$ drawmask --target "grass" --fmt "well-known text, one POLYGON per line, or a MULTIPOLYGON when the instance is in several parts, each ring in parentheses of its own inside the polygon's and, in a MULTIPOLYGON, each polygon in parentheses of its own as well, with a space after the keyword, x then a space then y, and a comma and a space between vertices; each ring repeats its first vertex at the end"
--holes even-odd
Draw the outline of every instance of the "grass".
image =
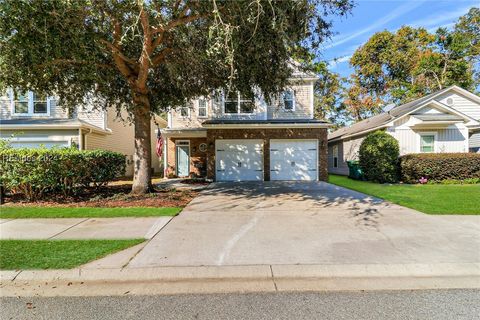
POLYGON ((161 216, 173 216, 177 214, 181 211, 181 208, 173 207, 161 207, 157 208, 149 207, 118 207, 114 208, 96 207, 54 207, 14 206, 2 206, 0 209, 0 218, 6 219, 7 218, 88 218, 93 217, 97 218, 124 217, 138 217, 161 216))
POLYGON ((471 215, 480 215, 480 206, 479 202, 480 196, 480 185, 444 185, 436 184, 419 185, 397 184, 381 184, 369 182, 353 180, 344 176, 330 175, 329 180, 330 183, 357 191, 380 198, 407 207, 429 214, 448 214, 471 215))
POLYGON ((145 239, 134 239, 132 240, 4 240, 0 241, 0 269, 6 270, 45 269, 64 269, 73 268, 93 260, 98 259, 107 255, 127 248, 140 243, 145 239))

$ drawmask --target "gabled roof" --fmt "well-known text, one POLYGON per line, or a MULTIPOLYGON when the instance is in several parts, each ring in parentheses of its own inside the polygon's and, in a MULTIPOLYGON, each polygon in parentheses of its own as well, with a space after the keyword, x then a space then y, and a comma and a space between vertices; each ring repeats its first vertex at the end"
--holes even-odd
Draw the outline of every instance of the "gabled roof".
MULTIPOLYGON (((427 95, 402 105, 395 107, 389 111, 377 115, 356 123, 350 126, 339 129, 328 135, 328 140, 334 140, 346 137, 351 137, 379 129, 383 128, 392 121, 410 113, 420 106, 425 105, 432 101, 436 97, 444 93, 452 90, 456 91, 473 99, 480 103, 480 98, 474 94, 457 86, 451 86, 427 95)), ((442 105, 442 107, 450 109, 447 105, 442 105)), ((462 114, 456 110, 455 113, 462 114)), ((464 115, 462 116, 469 117, 464 115)))

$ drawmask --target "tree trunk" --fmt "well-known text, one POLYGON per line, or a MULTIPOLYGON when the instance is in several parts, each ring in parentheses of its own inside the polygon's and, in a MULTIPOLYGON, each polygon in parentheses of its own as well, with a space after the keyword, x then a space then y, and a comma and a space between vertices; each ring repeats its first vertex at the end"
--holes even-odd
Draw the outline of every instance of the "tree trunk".
POLYGON ((134 161, 134 173, 132 189, 132 194, 145 194, 151 190, 151 131, 150 104, 147 96, 137 96, 135 103, 134 116, 134 128, 135 150, 133 159, 134 161))

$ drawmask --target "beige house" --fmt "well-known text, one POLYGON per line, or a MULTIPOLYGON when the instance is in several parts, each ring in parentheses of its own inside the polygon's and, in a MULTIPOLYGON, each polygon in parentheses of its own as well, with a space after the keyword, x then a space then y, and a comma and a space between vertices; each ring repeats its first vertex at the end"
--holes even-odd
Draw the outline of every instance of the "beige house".
POLYGON ((207 97, 200 97, 180 108, 170 110, 168 114, 168 126, 160 131, 165 140, 164 158, 167 165, 167 176, 173 177, 194 176, 206 177, 218 181, 311 180, 327 180, 327 130, 329 126, 326 122, 314 119, 313 100, 313 85, 317 79, 315 75, 295 72, 288 86, 279 96, 272 98, 270 104, 258 90, 251 96, 246 96, 237 92, 227 92, 220 90, 207 97))
MULTIPOLYGON (((82 150, 104 149, 119 152, 127 156, 127 176, 133 175, 134 133, 133 125, 127 121, 127 115, 125 111, 119 116, 113 107, 106 111, 93 109, 87 105, 80 105, 72 113, 61 107, 55 97, 41 97, 32 92, 15 95, 11 89, 0 95, 0 139, 8 139, 12 147, 36 147, 43 146, 47 147, 60 146, 68 147, 75 146, 82 150)), ((152 150, 155 150, 157 126, 166 127, 166 121, 157 117, 152 122, 152 150)), ((160 160, 156 154, 152 151, 152 167, 155 172, 161 172, 160 160)))
POLYGON ((395 107, 388 111, 357 123, 349 127, 342 128, 328 135, 328 170, 332 173, 347 175, 348 171, 347 160, 358 160, 358 153, 361 142, 371 131, 384 130, 398 140, 401 155, 413 153, 455 153, 480 152, 480 97, 457 86, 451 86, 406 104, 395 107))

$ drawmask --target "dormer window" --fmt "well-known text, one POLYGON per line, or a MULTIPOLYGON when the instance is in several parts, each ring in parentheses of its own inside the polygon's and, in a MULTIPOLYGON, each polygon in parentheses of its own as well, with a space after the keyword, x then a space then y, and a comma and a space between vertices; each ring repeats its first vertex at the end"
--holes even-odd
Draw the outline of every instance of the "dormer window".
POLYGON ((290 111, 294 111, 295 109, 295 95, 294 90, 288 89, 282 93, 282 101, 284 110, 290 111))
POLYGON ((255 110, 255 103, 253 95, 249 95, 241 94, 237 92, 230 93, 225 97, 224 104, 224 113, 229 114, 252 114, 255 110))
POLYGON ((10 90, 9 95, 13 113, 14 116, 46 116, 50 115, 50 105, 51 99, 44 95, 37 94, 31 91, 25 92, 18 90, 10 90))

